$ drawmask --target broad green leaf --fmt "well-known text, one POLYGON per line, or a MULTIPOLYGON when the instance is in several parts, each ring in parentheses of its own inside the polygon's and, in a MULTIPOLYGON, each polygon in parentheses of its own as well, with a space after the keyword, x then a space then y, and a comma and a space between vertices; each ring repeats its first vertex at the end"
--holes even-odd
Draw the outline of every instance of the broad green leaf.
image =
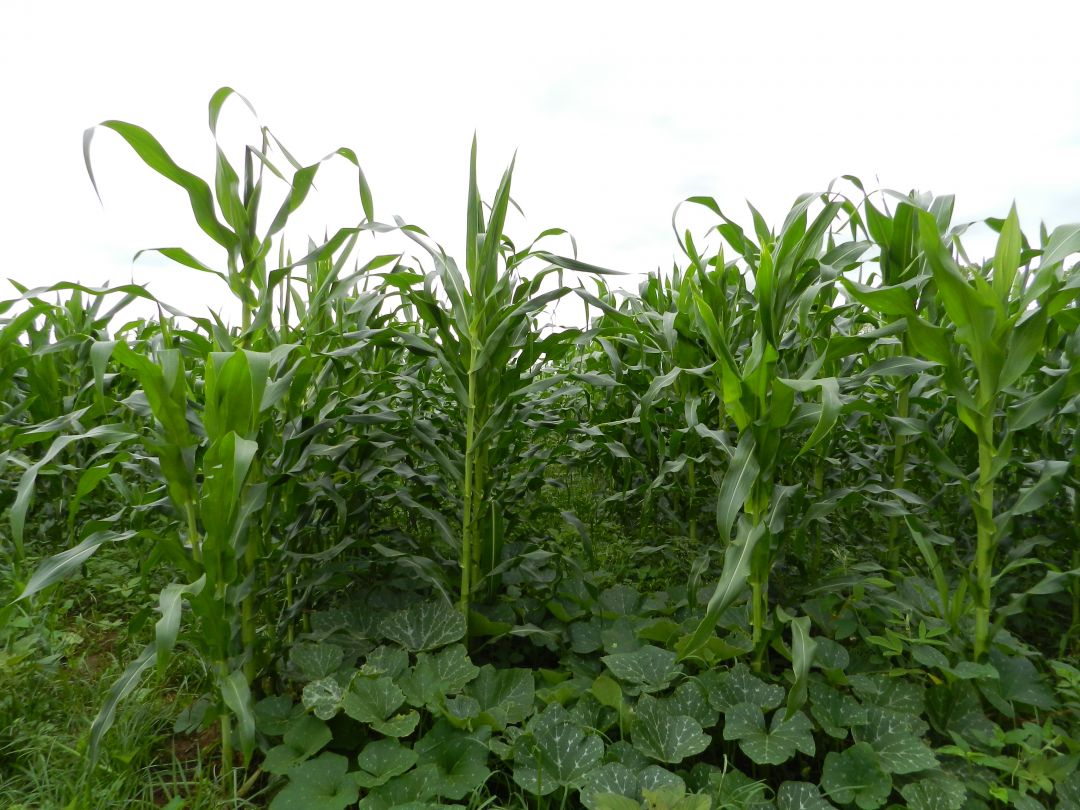
POLYGON ((875 810, 885 804, 892 791, 892 779, 883 769, 876 753, 868 743, 860 742, 838 753, 830 751, 826 755, 822 772, 821 786, 829 798, 841 804, 855 803, 862 810, 875 810))
POLYGON ((295 704, 289 696, 271 696, 262 699, 255 704, 254 713, 257 731, 268 736, 282 736, 296 719, 303 716, 303 707, 295 704))
POLYGON ((778 810, 835 810, 835 806, 830 803, 823 798, 817 785, 806 782, 797 782, 790 781, 782 783, 776 798, 778 810))
POLYGON ((960 810, 964 806, 967 791, 962 781, 946 776, 935 775, 901 786, 900 792, 911 810, 960 810))
POLYGON ((370 724, 373 730, 388 737, 398 738, 407 736, 413 733, 419 724, 420 716, 414 709, 406 712, 396 714, 383 720, 374 721, 370 724))
POLYGON ((405 696, 390 677, 367 678, 362 676, 353 679, 350 685, 341 698, 341 706, 345 713, 359 722, 370 724, 386 720, 405 702, 405 696))
POLYGON ((323 721, 308 715, 301 715, 291 722, 285 732, 283 743, 272 748, 268 751, 262 765, 263 770, 273 774, 285 775, 295 766, 308 759, 322 749, 332 738, 331 732, 323 721))
POLYGON ((392 778, 406 772, 416 764, 419 756, 413 749, 403 746, 397 739, 380 739, 367 744, 359 754, 358 761, 361 770, 353 774, 355 781, 361 788, 370 789, 384 784, 392 778))
POLYGON ((443 721, 439 721, 415 744, 414 749, 419 756, 418 764, 422 766, 432 764, 438 769, 439 779, 437 786, 437 796, 453 800, 460 800, 475 793, 484 785, 491 773, 487 763, 489 754, 487 743, 490 731, 485 728, 482 732, 466 733, 443 721))
POLYGON ((803 713, 797 712, 787 720, 780 711, 775 713, 768 728, 761 708, 748 703, 739 703, 725 715, 724 740, 737 740, 742 751, 757 764, 779 765, 789 760, 799 751, 812 757, 816 750, 810 721, 803 713))
POLYGON ((288 784, 274 798, 270 805, 271 810, 342 810, 357 801, 359 789, 354 780, 347 774, 348 760, 341 755, 325 752, 317 758, 302 763, 290 771, 288 784))
POLYGON ((600 796, 618 796, 631 798, 634 807, 638 809, 639 781, 637 772, 619 762, 608 762, 589 772, 585 778, 585 783, 580 792, 581 803, 590 810, 599 810, 599 808, 610 806, 610 801, 606 799, 601 800, 600 796))
POLYGON ((632 738, 635 747, 647 756, 662 762, 677 764, 687 757, 700 753, 706 749, 712 740, 704 733, 700 724, 690 716, 669 714, 662 702, 648 695, 642 695, 635 708, 632 738))
POLYGON ((304 707, 315 714, 319 719, 328 720, 334 717, 340 709, 345 690, 335 677, 328 677, 306 684, 303 690, 302 699, 304 707))
POLYGON ((711 706, 726 714, 741 703, 750 704, 764 710, 771 710, 781 705, 784 699, 784 689, 778 685, 766 683, 751 672, 750 668, 744 663, 739 663, 727 670, 709 672, 701 676, 701 681, 706 688, 711 706))
POLYGON ((344 653, 341 647, 327 642, 314 643, 308 642, 298 642, 291 647, 289 653, 289 661, 290 669, 295 672, 299 680, 306 682, 319 680, 330 676, 338 670, 344 660, 344 653))
POLYGON ((489 664, 480 668, 479 674, 466 688, 466 694, 476 699, 482 709, 477 722, 491 726, 495 731, 501 731, 509 725, 521 722, 533 712, 535 689, 533 671, 526 669, 497 669, 489 664))
POLYGON ((548 795, 559 788, 580 788, 584 786, 587 775, 601 762, 605 746, 600 737, 576 723, 560 705, 552 704, 531 720, 526 731, 517 738, 514 744, 514 760, 513 779, 521 787, 536 796, 548 795))
POLYGON ((396 612, 387 617, 380 626, 381 632, 388 638, 396 642, 412 652, 420 652, 432 650, 459 640, 464 636, 466 628, 464 616, 450 603, 440 599, 423 602, 417 602, 402 610, 396 612))
POLYGON ((823 682, 814 680, 809 683, 810 707, 811 714, 827 734, 838 739, 846 739, 851 728, 865 724, 867 720, 867 711, 851 696, 843 693, 823 682))
POLYGON ((620 680, 639 688, 642 692, 651 693, 664 690, 682 672, 682 667, 676 664, 676 653, 650 645, 646 645, 633 652, 612 654, 605 656, 601 659, 611 672, 620 680))
POLYGON ((937 767, 938 761, 927 744, 913 735, 903 732, 885 734, 871 741, 872 746, 878 754, 881 765, 888 773, 899 774, 908 774, 937 767))
POLYGON ((480 670, 471 662, 463 645, 456 644, 432 653, 419 653, 415 666, 399 678, 397 682, 410 705, 419 708, 426 705, 436 705, 441 698, 458 692, 479 674, 480 670))
POLYGON ((988 698, 994 696, 1011 704, 1022 704, 1045 710, 1051 710, 1057 707, 1057 702, 1052 691, 1046 685, 1033 664, 1028 659, 1017 656, 1007 656, 995 650, 989 655, 989 661, 1000 675, 997 681, 980 681, 980 688, 988 698))
POLYGON ((372 789, 360 801, 357 807, 361 810, 403 810, 407 808, 414 810, 425 810, 448 806, 456 808, 461 805, 447 805, 433 801, 437 798, 437 787, 439 783, 439 773, 436 765, 430 764, 415 767, 403 774, 391 778, 385 783, 372 789))
POLYGON ((665 710, 674 715, 686 715, 692 717, 704 728, 709 728, 717 724, 719 717, 719 711, 711 705, 706 688, 696 679, 691 678, 682 682, 671 694, 662 698, 665 710))

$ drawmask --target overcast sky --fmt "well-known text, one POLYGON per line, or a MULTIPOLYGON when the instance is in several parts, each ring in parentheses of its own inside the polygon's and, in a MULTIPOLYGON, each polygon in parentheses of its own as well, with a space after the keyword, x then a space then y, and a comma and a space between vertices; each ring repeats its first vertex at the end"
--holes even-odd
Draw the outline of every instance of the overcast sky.
MULTIPOLYGON (((104 206, 98 203, 82 165, 81 139, 84 128, 113 117, 148 127, 184 168, 212 178, 213 148, 205 107, 215 88, 229 84, 252 101, 260 118, 302 162, 312 162, 341 145, 356 150, 374 192, 377 218, 388 222, 396 214, 423 227, 454 254, 462 243, 469 141, 478 132, 483 193, 489 197, 506 162, 518 151, 513 195, 527 215, 510 223, 519 242, 552 225, 574 232, 582 259, 637 274, 670 265, 677 249, 670 226, 672 208, 687 195, 710 194, 742 218, 747 198, 776 223, 799 192, 823 189, 838 174, 857 173, 869 185, 957 194, 959 220, 1005 214, 1015 198, 1026 229, 1080 220, 1080 5, 1071 2, 975 3, 918 2, 500 3, 45 2, 0 1, 0 151, 4 162, 0 214, 7 276, 33 286, 67 279, 92 284, 135 280, 191 313, 224 308, 229 295, 220 282, 158 260, 130 261, 139 248, 184 245, 210 264, 221 264, 219 250, 196 230, 183 192, 146 168, 113 132, 99 131, 92 150, 104 206)), ((299 240, 360 220, 354 176, 341 161, 328 165, 292 238, 299 240)), ((259 132, 243 105, 230 103, 223 115, 222 142, 234 153, 259 132)), ((395 253, 402 245, 389 238, 363 250, 395 253)))

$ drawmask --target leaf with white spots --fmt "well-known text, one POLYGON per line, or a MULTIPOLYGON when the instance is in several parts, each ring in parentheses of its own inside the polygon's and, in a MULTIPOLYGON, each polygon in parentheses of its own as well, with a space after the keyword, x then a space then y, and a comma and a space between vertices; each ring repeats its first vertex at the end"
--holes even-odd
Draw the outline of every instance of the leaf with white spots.
POLYGON ((326 751, 317 758, 297 765, 289 774, 289 782, 275 797, 270 806, 270 810, 342 810, 357 801, 359 789, 354 780, 347 775, 348 761, 345 757, 326 751))
POLYGON ((676 656, 674 652, 651 645, 646 645, 633 652, 619 653, 603 656, 602 660, 615 677, 624 682, 637 687, 643 692, 651 693, 663 690, 682 672, 682 667, 676 663, 676 656))
POLYGON ((875 810, 886 802, 892 791, 892 780, 882 767, 877 754, 868 743, 860 742, 840 752, 829 752, 826 756, 822 772, 821 785, 829 798, 841 804, 855 803, 861 810, 875 810))
POLYGON ((497 669, 489 664, 481 667, 478 676, 467 685, 466 694, 476 700, 479 705, 478 723, 490 725, 495 731, 501 731, 508 725, 521 722, 534 711, 535 685, 533 671, 526 669, 497 669))
POLYGON ((780 705, 784 698, 784 691, 782 687, 766 683, 754 675, 745 664, 739 663, 727 671, 721 672, 712 671, 703 674, 700 679, 708 692, 710 704, 720 711, 726 713, 740 703, 746 703, 764 710, 771 710, 780 705))
POLYGON ((436 706, 441 699, 458 692, 479 674, 480 669, 471 662, 463 645, 455 644, 432 653, 419 653, 415 666, 396 680, 410 705, 419 708, 427 705, 436 706))
POLYGON ((671 695, 660 698, 668 712, 675 715, 687 715, 694 718, 704 728, 715 726, 719 719, 719 713, 717 709, 713 708, 708 699, 708 695, 703 686, 695 679, 689 679, 680 684, 671 695))
POLYGON ((844 739, 848 736, 850 728, 865 724, 868 719, 866 709, 859 704, 854 697, 840 691, 821 681, 811 681, 809 685, 810 703, 810 713, 827 734, 838 739, 844 739))
POLYGON ((757 764, 779 765, 791 759, 799 751, 811 757, 816 751, 810 720, 800 711, 785 720, 783 711, 775 712, 767 729, 762 709, 746 702, 735 706, 725 717, 724 740, 737 740, 744 753, 757 764))
POLYGON ((628 797, 633 798, 636 808, 640 787, 640 782, 637 772, 619 762, 609 762, 590 772, 586 777, 580 795, 581 802, 589 810, 600 810, 599 796, 604 794, 628 797))
POLYGON ((632 735, 633 744, 641 752, 652 758, 666 763, 677 764, 687 757, 695 755, 705 750, 711 742, 711 738, 703 732, 701 725, 692 717, 685 715, 671 715, 662 702, 648 695, 643 695, 636 706, 632 735))
POLYGON ((391 614, 384 619, 380 627, 382 634, 412 652, 421 652, 435 649, 460 640, 465 634, 466 626, 464 617, 456 607, 441 598, 428 601, 413 603, 406 608, 391 614))
POLYGON ((949 777, 935 775, 903 786, 899 789, 907 804, 909 810, 960 810, 965 804, 967 792, 964 784, 959 780, 949 777))
POLYGON ((302 695, 302 701, 305 708, 313 712, 320 720, 328 720, 335 716, 340 708, 344 690, 341 684, 333 677, 327 677, 307 684, 304 688, 302 695))
POLYGON ((289 668, 296 676, 298 680, 306 682, 314 681, 328 677, 337 671, 343 662, 344 654, 342 648, 334 644, 324 643, 299 642, 291 648, 289 656, 289 668))
POLYGON ((392 778, 408 771, 418 761, 418 754, 410 748, 404 746, 395 739, 380 739, 367 744, 358 757, 358 763, 361 770, 353 774, 357 784, 364 789, 370 789, 384 784, 392 778))
POLYGON ((602 739, 573 720, 567 711, 557 704, 553 704, 532 719, 525 733, 515 740, 513 779, 517 784, 534 795, 547 795, 559 788, 581 788, 585 783, 587 775, 600 763, 605 748, 602 739))
POLYGON ((908 774, 937 767, 938 762, 932 751, 926 743, 911 734, 902 732, 882 736, 870 743, 878 754, 883 767, 887 772, 895 774, 908 774))
POLYGON ((776 798, 777 810, 836 810, 834 806, 823 798, 817 785, 811 783, 787 781, 781 785, 776 798))

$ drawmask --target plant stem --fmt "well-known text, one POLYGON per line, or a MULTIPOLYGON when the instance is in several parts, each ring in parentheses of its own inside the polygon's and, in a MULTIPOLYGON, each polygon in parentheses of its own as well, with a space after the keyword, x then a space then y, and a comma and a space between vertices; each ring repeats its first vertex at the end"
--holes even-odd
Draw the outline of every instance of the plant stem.
POLYGON ((477 352, 474 341, 470 353, 470 364, 468 382, 468 396, 465 455, 464 466, 462 531, 460 608, 467 620, 469 613, 471 589, 473 585, 471 580, 475 526, 473 500, 475 496, 473 485, 475 454, 474 442, 475 438, 476 386, 476 369, 477 352))
POLYGON ((995 448, 991 442, 994 435, 993 402, 982 412, 979 436, 979 473, 975 488, 976 503, 975 512, 977 530, 975 564, 975 615, 976 621, 974 647, 975 661, 980 660, 986 653, 989 645, 993 557, 996 531, 994 520, 994 499, 993 465, 995 448))
MULTIPOLYGON (((901 434, 894 437, 894 444, 893 468, 891 479, 891 489, 902 489, 906 482, 907 437, 901 434)), ((889 528, 887 540, 887 564, 888 570, 894 572, 898 571, 900 554, 898 541, 900 530, 900 517, 893 515, 889 520, 889 528)), ((897 415, 901 419, 906 419, 909 414, 910 384, 906 381, 901 388, 898 401, 897 415)))
POLYGON ((193 560, 198 563, 202 564, 202 559, 201 542, 198 534, 197 521, 195 511, 195 504, 189 501, 185 506, 185 510, 187 519, 187 525, 188 539, 192 549, 193 560))

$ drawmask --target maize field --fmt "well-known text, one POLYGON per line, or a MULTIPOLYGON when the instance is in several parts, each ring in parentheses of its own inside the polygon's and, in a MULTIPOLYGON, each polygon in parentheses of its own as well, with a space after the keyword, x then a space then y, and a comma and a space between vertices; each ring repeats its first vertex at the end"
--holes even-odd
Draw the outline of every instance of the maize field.
MULTIPOLYGON (((451 257, 423 228, 379 210, 357 154, 345 147, 312 164, 294 157, 266 127, 239 156, 217 147, 215 166, 200 174, 179 166, 152 133, 113 119, 87 131, 84 148, 90 183, 109 170, 94 161, 96 139, 121 139, 137 162, 189 201, 194 222, 218 252, 154 248, 240 313, 182 312, 138 285, 14 285, 0 304, 0 807, 255 807, 302 810, 462 807, 710 810, 1080 808, 1080 224, 1022 232, 1016 208, 980 223, 954 222, 952 197, 871 189, 851 175, 799 197, 777 222, 755 208, 729 212, 708 195, 685 199, 671 217, 677 264, 640 278, 593 264, 561 228, 522 235, 509 166, 496 188, 481 190, 473 140, 463 256, 451 257), (357 188, 355 223, 295 249, 289 221, 329 172, 351 173, 357 188), (973 227, 994 233, 993 256, 968 255, 963 240, 973 227), (562 324, 551 314, 560 301, 584 310, 580 322, 562 324)), ((211 138, 221 115, 247 100, 222 87, 208 104, 211 138)))

